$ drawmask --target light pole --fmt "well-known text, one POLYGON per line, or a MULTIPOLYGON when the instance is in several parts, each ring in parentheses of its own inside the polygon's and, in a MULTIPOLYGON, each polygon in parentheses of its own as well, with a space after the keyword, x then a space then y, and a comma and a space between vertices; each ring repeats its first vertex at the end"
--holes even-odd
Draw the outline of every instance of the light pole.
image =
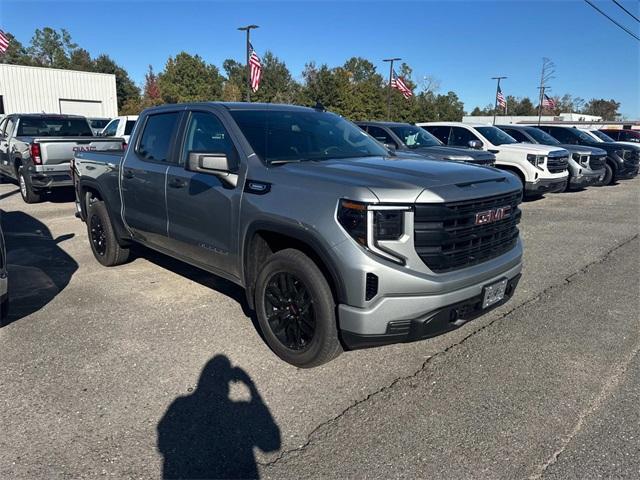
POLYGON ((391 97, 392 87, 391 85, 392 81, 393 69, 393 65, 394 61, 398 61, 402 59, 396 56, 395 58, 383 59, 383 62, 390 62, 389 78, 388 91, 388 97, 387 101, 388 105, 387 112, 387 120, 391 120, 391 97))
POLYGON ((497 77, 492 77, 492 79, 497 80, 497 84, 495 101, 494 110, 493 121, 493 125, 495 125, 495 121, 497 108, 498 102, 498 93, 500 89, 500 80, 508 78, 505 76, 501 76, 497 77))
POLYGON ((260 26, 251 24, 243 27, 239 27, 238 30, 242 31, 246 31, 246 68, 247 82, 246 101, 250 103, 251 85, 251 70, 249 60, 250 62, 250 30, 258 28, 260 26))

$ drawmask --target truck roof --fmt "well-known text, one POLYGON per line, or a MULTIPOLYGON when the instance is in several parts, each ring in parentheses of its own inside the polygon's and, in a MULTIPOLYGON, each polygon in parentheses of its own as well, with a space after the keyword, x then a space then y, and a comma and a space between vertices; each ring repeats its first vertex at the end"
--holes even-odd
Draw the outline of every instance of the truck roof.
POLYGON ((80 115, 63 114, 55 113, 13 113, 6 116, 26 117, 31 118, 53 117, 54 118, 79 118, 83 119, 87 117, 80 115))
POLYGON ((249 110, 258 111, 262 110, 297 111, 315 111, 313 107, 309 107, 287 104, 240 102, 186 102, 188 103, 170 104, 163 105, 156 107, 152 107, 148 110, 157 110, 179 106, 189 108, 211 105, 222 107, 231 110, 249 110))
POLYGON ((379 126, 384 126, 388 127, 397 126, 405 126, 409 125, 413 126, 414 125, 408 122, 403 122, 381 121, 357 121, 353 123, 359 124, 363 124, 379 126))

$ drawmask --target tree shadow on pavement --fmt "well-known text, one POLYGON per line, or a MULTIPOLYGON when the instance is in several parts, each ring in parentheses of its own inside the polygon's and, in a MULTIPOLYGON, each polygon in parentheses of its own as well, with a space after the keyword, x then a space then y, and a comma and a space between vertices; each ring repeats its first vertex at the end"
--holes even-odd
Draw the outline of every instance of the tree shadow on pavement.
POLYGON ((68 284, 72 276, 78 268, 76 261, 60 248, 59 244, 73 237, 73 234, 62 235, 54 239, 46 225, 35 218, 21 211, 4 212, 0 210, 0 216, 6 244, 9 281, 9 315, 4 324, 8 324, 27 316, 41 309, 57 296, 68 284))
POLYGON ((281 436, 279 428, 261 397, 254 383, 245 371, 238 367, 233 367, 225 355, 217 355, 208 362, 203 369, 194 393, 175 399, 157 426, 157 447, 163 458, 163 478, 218 479, 259 478, 254 450, 254 446, 265 452, 277 451, 281 445, 281 436), (251 399, 234 401, 230 397, 231 385, 236 383, 245 385, 251 399))

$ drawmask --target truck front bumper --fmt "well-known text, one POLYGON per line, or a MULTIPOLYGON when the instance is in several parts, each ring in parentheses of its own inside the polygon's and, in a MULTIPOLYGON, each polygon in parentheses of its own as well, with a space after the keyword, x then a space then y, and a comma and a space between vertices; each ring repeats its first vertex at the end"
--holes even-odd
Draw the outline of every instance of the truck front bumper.
POLYGON ((569 182, 569 186, 572 188, 581 188, 597 184, 601 181, 605 174, 604 170, 591 173, 583 173, 575 175, 570 177, 569 182))
POLYGON ((338 305, 339 323, 343 342, 348 348, 355 349, 395 343, 415 341, 436 336, 457 328, 508 301, 513 296, 521 274, 522 262, 486 282, 438 295, 410 296, 391 296, 383 297, 370 308, 359 308, 346 305, 338 305), (504 279, 508 281, 502 301, 482 309, 484 287, 491 285, 504 279))
POLYGON ((616 179, 629 179, 633 178, 637 176, 639 171, 639 164, 632 162, 625 162, 623 166, 617 171, 616 175, 616 179))
POLYGON ((563 191, 566 187, 568 180, 568 176, 560 178, 539 179, 534 182, 526 182, 524 186, 524 191, 525 195, 539 195, 547 193, 553 193, 563 191))

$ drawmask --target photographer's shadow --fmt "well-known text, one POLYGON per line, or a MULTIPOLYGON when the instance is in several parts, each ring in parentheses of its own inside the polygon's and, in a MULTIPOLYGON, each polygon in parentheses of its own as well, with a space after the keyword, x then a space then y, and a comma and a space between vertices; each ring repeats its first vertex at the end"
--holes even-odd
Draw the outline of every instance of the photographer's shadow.
POLYGON ((203 368, 197 387, 192 394, 177 398, 171 405, 158 425, 158 449, 163 456, 163 478, 215 479, 224 478, 258 478, 254 447, 266 452, 279 450, 281 443, 280 430, 252 381, 245 371, 238 367, 233 367, 226 356, 217 355, 203 368), (229 398, 230 383, 241 382, 248 388, 251 398, 247 401, 234 401, 229 398))

